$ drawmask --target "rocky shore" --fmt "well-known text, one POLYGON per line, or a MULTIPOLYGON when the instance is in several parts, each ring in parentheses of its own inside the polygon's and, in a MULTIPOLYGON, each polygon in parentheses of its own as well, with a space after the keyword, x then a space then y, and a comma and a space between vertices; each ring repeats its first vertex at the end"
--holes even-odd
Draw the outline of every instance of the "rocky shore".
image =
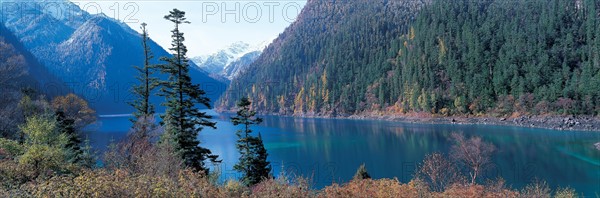
MULTIPOLYGON (((354 119, 381 119, 404 122, 417 123, 446 124, 475 124, 490 125, 513 126, 559 130, 568 131, 596 131, 600 132, 600 118, 591 116, 558 116, 554 115, 550 116, 521 116, 514 118, 482 117, 436 117, 419 114, 420 115, 398 116, 384 116, 362 115, 363 116, 354 115, 347 118, 354 119)), ((600 142, 594 144, 592 148, 594 148, 600 151, 600 142)))
MULTIPOLYGON (((474 124, 489 125, 512 126, 558 130, 567 131, 596 131, 600 132, 600 117, 581 115, 576 116, 572 115, 563 116, 561 115, 530 115, 510 117, 476 116, 440 116, 424 113, 413 113, 396 115, 385 112, 369 112, 353 115, 342 115, 334 116, 326 114, 282 115, 275 113, 259 113, 263 115, 271 115, 297 117, 316 118, 345 119, 370 120, 385 120, 414 123, 437 124, 474 124)), ((217 112, 235 113, 232 111, 218 109, 217 112)))
POLYGON ((514 126, 559 130, 570 131, 600 131, 600 118, 591 116, 558 116, 554 115, 548 116, 521 116, 514 118, 482 117, 472 117, 460 116, 442 117, 419 115, 397 116, 384 116, 362 115, 354 115, 347 117, 351 119, 380 119, 396 121, 416 123, 447 124, 476 124, 491 125, 514 126))

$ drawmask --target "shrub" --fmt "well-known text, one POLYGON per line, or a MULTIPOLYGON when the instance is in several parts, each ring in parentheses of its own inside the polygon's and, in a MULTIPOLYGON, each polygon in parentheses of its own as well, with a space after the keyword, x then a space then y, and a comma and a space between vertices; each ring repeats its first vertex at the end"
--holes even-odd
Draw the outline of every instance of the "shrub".
POLYGON ((488 187, 480 185, 468 185, 456 184, 451 186, 446 190, 442 193, 436 194, 436 197, 460 197, 467 198, 474 197, 472 198, 481 197, 501 197, 508 198, 519 197, 519 193, 509 190, 505 189, 501 189, 501 190, 497 192, 493 192, 488 189, 488 187))
POLYGON ((445 158, 442 154, 438 153, 434 153, 426 156, 423 162, 417 172, 416 177, 427 183, 431 191, 440 192, 442 191, 452 184, 459 182, 463 183, 462 182, 463 179, 458 169, 455 164, 445 158))
POLYGON ((228 197, 247 197, 249 196, 251 192, 250 189, 243 184, 239 181, 235 180, 228 180, 225 184, 224 186, 225 190, 225 195, 228 197))
POLYGON ((575 198, 579 197, 575 191, 574 189, 568 187, 566 188, 559 188, 556 192, 554 197, 557 198, 575 198))
POLYGON ((544 100, 537 103, 534 108, 534 112, 539 115, 541 115, 545 114, 550 113, 551 109, 551 106, 549 102, 544 100))
POLYGON ((503 96, 499 96, 498 99, 496 106, 496 110, 495 112, 501 116, 504 116, 512 114, 514 110, 515 99, 514 98, 512 95, 501 95, 503 96))
POLYGON ((67 157, 68 151, 65 147, 68 141, 68 137, 64 133, 60 133, 54 119, 50 117, 40 116, 34 116, 27 119, 27 122, 23 125, 20 128, 26 136, 24 147, 25 149, 23 155, 19 157, 19 164, 26 167, 30 170, 34 171, 36 176, 42 175, 42 176, 56 172, 60 172, 65 171, 67 167, 65 164, 69 164, 67 157))
POLYGON ((276 179, 271 179, 265 180, 258 184, 252 187, 252 193, 251 197, 263 197, 267 198, 278 197, 284 198, 291 197, 297 198, 306 197, 311 197, 315 196, 315 192, 311 190, 309 184, 308 179, 301 177, 296 178, 292 182, 285 177, 279 177, 276 179))
POLYGON ((0 160, 6 158, 7 158, 11 159, 24 153, 24 149, 22 145, 21 145, 17 142, 16 141, 2 138, 0 138, 0 160))
POLYGON ((495 146, 493 144, 485 142, 479 137, 472 137, 468 139, 462 134, 456 133, 452 133, 451 137, 455 143, 451 148, 450 154, 451 158, 460 163, 470 170, 469 176, 471 185, 475 184, 481 172, 483 172, 485 168, 485 165, 491 162, 491 156, 495 150, 495 146))
POLYGON ((532 183, 528 185, 521 191, 521 195, 522 197, 535 198, 541 198, 550 197, 550 190, 546 182, 537 180, 532 183))
POLYGON ((126 171, 117 170, 113 171, 103 170, 87 171, 81 175, 76 177, 68 176, 55 177, 46 181, 38 183, 31 183, 23 187, 34 197, 226 197, 221 189, 211 184, 203 174, 188 170, 183 170, 179 172, 178 178, 173 179, 166 177, 153 177, 145 175, 139 175, 131 174, 126 171))
POLYGON ((320 192, 319 197, 428 197, 427 187, 423 183, 417 180, 407 184, 402 184, 396 179, 380 179, 378 180, 366 179, 360 180, 353 180, 348 183, 342 185, 334 184, 325 188, 320 192))

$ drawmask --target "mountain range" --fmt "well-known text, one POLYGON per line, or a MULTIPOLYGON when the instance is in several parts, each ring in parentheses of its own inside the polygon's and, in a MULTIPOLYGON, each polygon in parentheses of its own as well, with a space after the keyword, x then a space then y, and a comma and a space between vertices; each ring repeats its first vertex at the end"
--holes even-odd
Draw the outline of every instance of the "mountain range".
MULTIPOLYGON (((4 3, 9 9, 24 10, 28 12, 7 12, 3 14, 3 23, 36 58, 54 75, 66 83, 76 93, 85 97, 99 114, 116 114, 132 112, 132 109, 126 103, 131 100, 130 89, 132 83, 136 83, 134 65, 143 65, 143 54, 140 35, 126 24, 108 17, 102 14, 92 15, 82 10, 76 5, 68 1, 13 1, 4 3)), ((208 73, 199 69, 194 63, 190 63, 190 74, 195 83, 199 83, 213 101, 217 99, 225 88, 225 84, 210 77, 208 73)), ((171 55, 154 41, 150 41, 149 45, 155 56, 153 63, 159 63, 158 57, 171 55)), ((168 30, 153 30, 150 23, 148 28, 152 36, 152 31, 170 31, 168 30)), ((152 100, 157 103, 162 102, 162 98, 156 97, 152 100)))
POLYGON ((232 44, 226 48, 218 51, 218 52, 208 55, 203 55, 192 58, 191 60, 195 63, 202 69, 210 73, 214 77, 224 79, 228 81, 234 78, 246 67, 257 59, 260 55, 270 42, 268 41, 262 42, 254 46, 244 42, 240 41, 232 44))

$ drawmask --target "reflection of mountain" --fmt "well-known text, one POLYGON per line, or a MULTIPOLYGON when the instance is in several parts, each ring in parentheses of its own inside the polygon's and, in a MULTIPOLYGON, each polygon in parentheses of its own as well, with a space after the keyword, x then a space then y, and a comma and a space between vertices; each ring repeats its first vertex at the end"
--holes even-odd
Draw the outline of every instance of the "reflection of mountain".
MULTIPOLYGON (((33 54, 42 63, 54 74, 67 83, 77 93, 85 96, 96 109, 102 114, 127 113, 131 111, 126 102, 130 100, 129 91, 131 84, 136 82, 135 78, 136 72, 132 66, 143 64, 143 58, 140 35, 123 23, 116 21, 101 14, 97 15, 92 15, 82 10, 76 5, 67 1, 40 2, 36 1, 20 1, 11 5, 24 9, 33 14, 25 14, 7 13, 4 22, 7 26, 33 54), (55 13, 58 6, 63 13, 55 13)), ((195 82, 200 84, 207 92, 212 100, 217 99, 225 85, 220 82, 209 77, 207 73, 196 68, 195 64, 190 63, 192 67, 190 74, 195 82)), ((170 56, 170 54, 152 40, 149 45, 155 56, 154 63, 162 56, 170 56)), ((161 98, 155 98, 155 102, 160 102, 161 98)), ((152 34, 152 27, 150 23, 149 28, 152 34)))
POLYGON ((248 65, 256 60, 268 43, 269 42, 264 42, 259 44, 255 46, 242 42, 236 42, 231 45, 225 49, 219 51, 211 55, 206 55, 195 57, 192 59, 199 67, 208 72, 214 75, 231 80, 244 68, 248 65))

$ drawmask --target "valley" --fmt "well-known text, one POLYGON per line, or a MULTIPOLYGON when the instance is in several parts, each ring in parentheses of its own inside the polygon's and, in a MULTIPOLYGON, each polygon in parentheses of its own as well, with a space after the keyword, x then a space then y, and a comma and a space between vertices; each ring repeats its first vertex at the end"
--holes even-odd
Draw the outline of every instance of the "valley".
POLYGON ((0 197, 527 197, 592 197, 600 194, 600 0, 456 0, 277 0, 265 2, 241 1, 161 1, 103 2, 68 0, 0 0, 0 184, 0 197), (118 13, 133 10, 124 18, 118 13))

